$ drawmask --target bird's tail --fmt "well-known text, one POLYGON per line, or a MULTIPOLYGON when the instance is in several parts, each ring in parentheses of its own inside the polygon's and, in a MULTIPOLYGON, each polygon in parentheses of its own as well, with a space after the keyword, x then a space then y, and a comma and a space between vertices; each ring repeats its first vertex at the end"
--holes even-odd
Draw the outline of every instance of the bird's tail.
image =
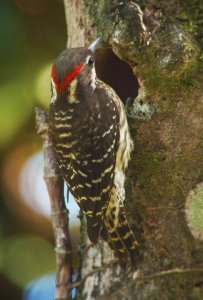
MULTIPOLYGON (((119 259, 121 262, 126 260, 127 254, 129 254, 131 259, 132 263, 135 264, 136 254, 136 252, 138 244, 126 218, 126 214, 124 206, 120 206, 119 214, 118 217, 118 221, 116 222, 112 219, 112 215, 111 211, 108 211, 105 217, 105 226, 108 232, 108 242, 110 246, 113 250, 115 254, 119 259)), ((101 237, 104 237, 103 233, 101 237)), ((103 239, 107 240, 106 238, 103 239)))

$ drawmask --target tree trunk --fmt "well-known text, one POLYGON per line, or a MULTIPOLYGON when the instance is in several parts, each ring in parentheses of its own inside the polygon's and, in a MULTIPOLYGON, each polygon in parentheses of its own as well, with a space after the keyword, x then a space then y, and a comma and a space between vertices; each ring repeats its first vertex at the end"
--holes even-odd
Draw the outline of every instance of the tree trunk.
MULTIPOLYGON (((139 5, 135 1, 105 0, 64 0, 68 32, 68 47, 82 47, 101 35, 106 46, 98 50, 96 56, 97 76, 114 88, 125 104, 127 98, 136 99, 128 110, 131 132, 135 147, 128 169, 126 187, 126 207, 129 221, 139 242, 139 251, 137 259, 137 272, 132 272, 127 268, 122 271, 113 259, 113 255, 106 243, 101 242, 95 247, 90 247, 82 252, 80 299, 130 299, 134 300, 181 299, 203 299, 203 183, 202 135, 203 131, 203 93, 202 58, 200 50, 202 22, 203 14, 201 0, 185 1, 166 0, 162 1, 151 0, 139 1, 139 5), (152 107, 157 107, 152 117, 152 107)), ((83 223, 82 239, 85 246, 88 242, 83 223)))

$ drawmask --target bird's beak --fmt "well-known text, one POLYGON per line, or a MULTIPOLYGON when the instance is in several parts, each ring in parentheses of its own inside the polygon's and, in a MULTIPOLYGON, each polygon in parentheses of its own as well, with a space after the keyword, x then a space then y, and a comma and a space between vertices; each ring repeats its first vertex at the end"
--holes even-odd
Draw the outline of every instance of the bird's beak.
POLYGON ((88 46, 88 49, 92 51, 93 54, 97 48, 98 44, 102 41, 102 38, 98 37, 100 38, 98 38, 94 41, 88 46))

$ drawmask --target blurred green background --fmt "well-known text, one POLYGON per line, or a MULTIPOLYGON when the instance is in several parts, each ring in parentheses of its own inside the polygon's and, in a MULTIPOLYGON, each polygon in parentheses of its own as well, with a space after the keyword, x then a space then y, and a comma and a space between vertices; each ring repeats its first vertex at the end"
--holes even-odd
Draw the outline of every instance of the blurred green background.
MULTIPOLYGON (((0 5, 0 125, 0 162, 1 166, 0 211, 0 289, 1 299, 22 299, 22 291, 30 281, 43 275, 55 271, 55 259, 53 238, 50 220, 50 212, 48 196, 42 177, 43 160, 41 150, 41 142, 35 131, 34 111, 35 105, 48 109, 50 94, 50 68, 56 56, 65 48, 67 39, 63 0, 1 0, 0 5)), ((72 220, 74 226, 75 214, 72 220)))

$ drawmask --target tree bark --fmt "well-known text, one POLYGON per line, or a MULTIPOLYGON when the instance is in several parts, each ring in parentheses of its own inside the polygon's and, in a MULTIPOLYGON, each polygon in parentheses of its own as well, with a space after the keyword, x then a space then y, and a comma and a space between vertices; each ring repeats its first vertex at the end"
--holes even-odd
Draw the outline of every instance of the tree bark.
POLYGON ((162 1, 151 0, 139 1, 139 4, 134 1, 86 0, 64 0, 68 32, 68 47, 81 47, 100 36, 104 39, 106 46, 96 52, 96 66, 98 77, 110 84, 126 104, 126 98, 137 98, 129 109, 131 133, 134 141, 135 147, 127 174, 126 191, 127 191, 126 206, 129 221, 139 242, 137 272, 132 272, 126 268, 123 272, 113 259, 113 255, 106 243, 100 242, 97 246, 85 248, 88 242, 84 223, 82 234, 84 249, 82 254, 81 281, 76 285, 80 287, 80 299, 137 299, 141 300, 148 299, 203 299, 203 253, 202 249, 203 225, 202 221, 203 217, 203 171, 202 147, 203 127, 203 80, 201 46, 202 6, 201 1, 176 1, 172 0, 162 1), (156 113, 151 117, 151 105, 156 108, 156 113))
POLYGON ((43 143, 44 169, 44 178, 49 196, 50 200, 51 212, 51 218, 53 229, 55 241, 56 263, 57 269, 56 273, 55 292, 55 300, 65 300, 70 299, 69 295, 70 291, 70 286, 72 279, 71 252, 71 245, 69 233, 68 211, 65 209, 64 194, 64 184, 63 179, 60 174, 55 155, 52 142, 50 138, 48 130, 49 126, 48 119, 48 113, 43 110, 39 108, 36 108, 36 124, 37 132, 42 139, 43 143))

